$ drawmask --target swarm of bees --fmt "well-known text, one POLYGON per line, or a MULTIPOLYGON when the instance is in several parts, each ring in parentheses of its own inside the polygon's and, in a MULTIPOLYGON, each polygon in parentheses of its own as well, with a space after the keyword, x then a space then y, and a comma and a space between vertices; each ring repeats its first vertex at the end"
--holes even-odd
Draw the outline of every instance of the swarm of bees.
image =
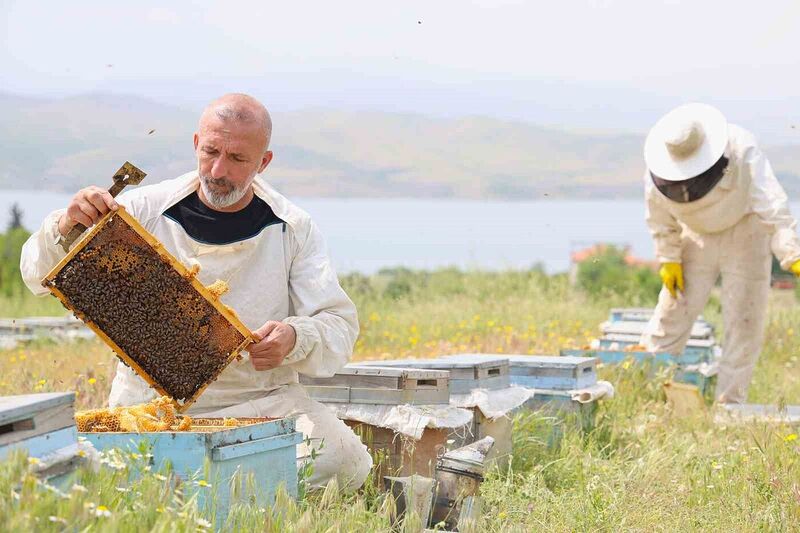
MULTIPOLYGON (((112 217, 101 230, 76 253, 47 284, 61 292, 66 304, 82 319, 93 323, 135 363, 151 381, 159 385, 167 395, 180 402, 193 398, 206 384, 214 380, 226 365, 231 355, 245 340, 245 336, 230 324, 218 309, 191 284, 195 270, 183 276, 127 223, 119 217, 112 217)), ((228 287, 219 281, 212 289, 213 298, 218 298, 228 287)))
POLYGON ((148 403, 125 407, 93 409, 75 413, 75 419, 78 431, 83 432, 136 432, 189 431, 204 427, 236 427, 248 423, 248 419, 237 420, 233 418, 217 419, 193 419, 185 415, 179 417, 174 402, 165 395, 148 403))

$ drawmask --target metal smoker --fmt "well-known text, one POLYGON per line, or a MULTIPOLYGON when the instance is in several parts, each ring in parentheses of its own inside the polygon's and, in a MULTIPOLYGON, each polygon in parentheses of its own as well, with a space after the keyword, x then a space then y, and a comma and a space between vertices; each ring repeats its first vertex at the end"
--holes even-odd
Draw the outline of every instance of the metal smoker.
POLYGON ((494 440, 490 435, 471 444, 443 454, 437 462, 435 471, 436 491, 432 513, 431 524, 444 523, 446 529, 460 531, 470 531, 476 529, 482 510, 482 500, 479 494, 479 487, 483 479, 485 458, 494 444, 494 440))

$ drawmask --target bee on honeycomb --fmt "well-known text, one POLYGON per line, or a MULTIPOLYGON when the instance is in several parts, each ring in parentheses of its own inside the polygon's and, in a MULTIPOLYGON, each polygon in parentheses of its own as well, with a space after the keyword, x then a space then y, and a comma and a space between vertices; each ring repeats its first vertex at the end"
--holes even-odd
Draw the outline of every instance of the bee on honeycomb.
MULTIPOLYGON (((215 379, 231 359, 246 343, 248 332, 234 325, 223 313, 218 299, 229 287, 219 280, 211 286, 209 298, 193 285, 196 268, 183 274, 166 258, 159 253, 160 245, 151 245, 121 214, 108 219, 104 226, 79 248, 70 259, 44 282, 77 316, 102 332, 111 342, 121 359, 160 391, 184 405, 194 399, 204 387, 215 379)), ((175 418, 163 420, 172 426, 175 418)))

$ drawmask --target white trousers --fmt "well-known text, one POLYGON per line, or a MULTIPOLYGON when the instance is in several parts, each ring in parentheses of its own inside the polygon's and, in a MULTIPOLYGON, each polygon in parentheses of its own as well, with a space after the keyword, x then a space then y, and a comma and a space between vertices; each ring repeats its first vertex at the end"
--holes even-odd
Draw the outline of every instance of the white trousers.
POLYGON ((682 238, 682 263, 686 290, 675 299, 662 286, 657 307, 641 341, 647 350, 681 354, 688 340, 693 323, 702 311, 718 278, 722 275, 722 303, 724 334, 722 342, 723 354, 718 374, 716 390, 717 401, 724 403, 740 403, 745 401, 754 368, 763 345, 771 272, 770 237, 765 226, 756 215, 748 215, 731 228, 718 233, 700 235, 685 229, 682 238))
POLYGON ((194 413, 189 409, 190 416, 217 417, 274 417, 297 416, 296 429, 304 434, 306 440, 297 447, 298 469, 310 461, 313 448, 317 455, 313 462, 313 472, 309 480, 311 487, 324 487, 330 479, 336 477, 339 487, 345 490, 353 490, 359 488, 364 482, 372 466, 372 459, 366 447, 355 433, 327 407, 309 398, 302 386, 297 384, 291 384, 272 391, 267 396, 212 412, 194 413))

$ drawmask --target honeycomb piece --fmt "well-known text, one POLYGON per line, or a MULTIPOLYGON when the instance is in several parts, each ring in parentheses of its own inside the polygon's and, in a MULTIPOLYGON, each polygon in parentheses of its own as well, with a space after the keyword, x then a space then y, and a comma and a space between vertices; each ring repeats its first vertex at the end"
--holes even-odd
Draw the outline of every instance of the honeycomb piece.
POLYGON ((225 283, 215 284, 214 294, 209 298, 192 284, 195 270, 184 276, 164 257, 145 238, 146 232, 122 210, 117 214, 108 218, 91 236, 80 243, 70 259, 48 276, 44 282, 74 313, 107 336, 123 361, 158 389, 184 406, 192 402, 204 387, 215 379, 228 363, 246 344, 249 333, 241 324, 235 325, 223 313, 221 304, 214 301, 225 283))
MULTIPOLYGON (((91 410, 75 413, 75 419, 78 430, 83 432, 123 431, 128 432, 141 432, 166 431, 176 424, 177 418, 175 404, 168 397, 160 397, 147 404, 140 404, 132 406, 91 410)), ((183 420, 180 427, 186 427, 183 420)), ((191 419, 184 417, 186 419, 191 423, 191 419)))
POLYGON ((191 429, 192 424, 192 420, 189 416, 184 416, 176 428, 176 431, 187 431, 191 429))
POLYGON ((221 297, 224 294, 228 292, 229 288, 228 284, 224 281, 220 280, 217 280, 209 286, 205 287, 217 298, 221 297))

